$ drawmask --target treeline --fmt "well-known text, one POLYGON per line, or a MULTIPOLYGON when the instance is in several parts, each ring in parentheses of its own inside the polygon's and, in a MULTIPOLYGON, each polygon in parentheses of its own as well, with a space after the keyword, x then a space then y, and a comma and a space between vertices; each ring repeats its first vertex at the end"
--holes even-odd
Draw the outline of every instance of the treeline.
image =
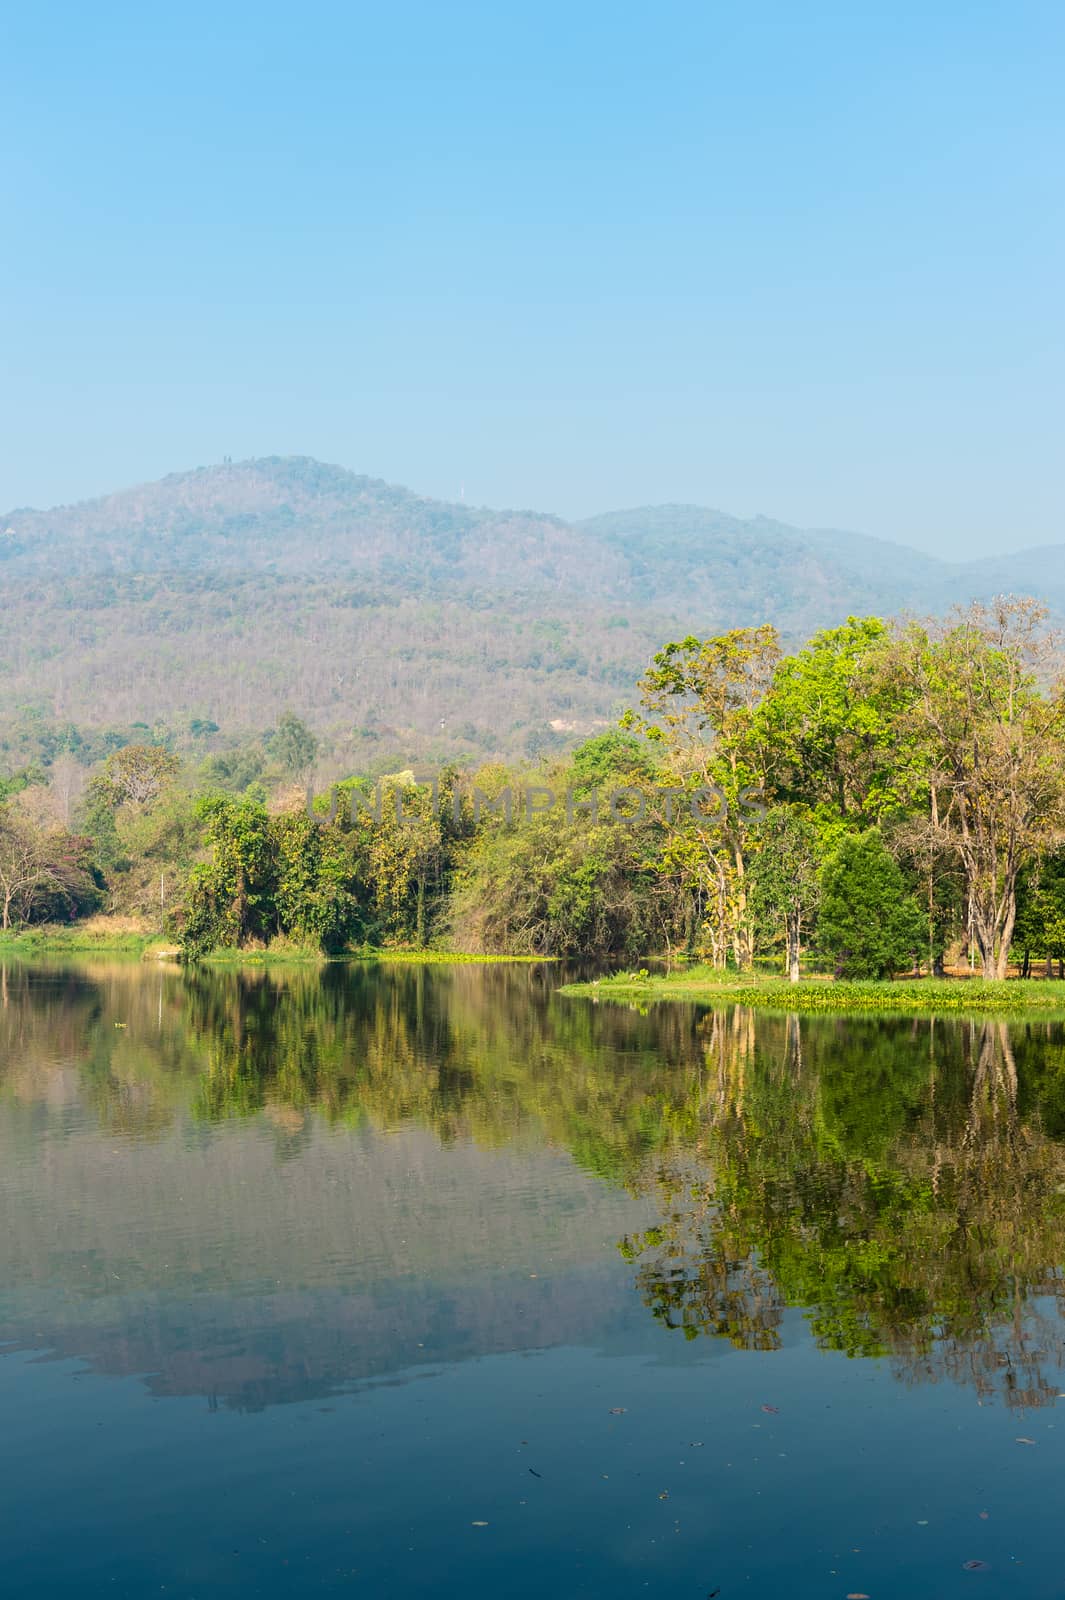
POLYGON ((74 798, 70 754, 54 757, 46 784, 30 783, 0 808, 0 888, 6 896, 5 924, 80 916, 94 907, 157 918, 192 957, 219 946, 260 946, 282 938, 334 951, 357 945, 449 945, 474 951, 627 957, 684 950, 717 966, 780 962, 794 979, 811 958, 841 976, 877 976, 968 961, 986 977, 1005 977, 1012 958, 1025 970, 1065 971, 1065 703, 1042 607, 1007 599, 930 625, 852 618, 787 657, 769 626, 671 642, 653 657, 622 725, 539 767, 450 764, 427 781, 408 770, 336 783, 308 815, 303 796, 318 754, 315 738, 293 714, 284 715, 256 760, 241 752, 190 765, 158 743, 133 743, 106 755, 74 798))

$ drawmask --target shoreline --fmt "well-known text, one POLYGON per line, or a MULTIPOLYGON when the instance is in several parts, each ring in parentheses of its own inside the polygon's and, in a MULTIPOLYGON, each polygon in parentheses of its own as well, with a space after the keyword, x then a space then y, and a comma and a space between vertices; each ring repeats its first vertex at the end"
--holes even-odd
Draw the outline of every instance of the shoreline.
MULTIPOLYGON (((381 962, 416 965, 477 965, 554 963, 559 958, 543 956, 457 952, 434 949, 422 950, 369 946, 328 954, 316 948, 282 944, 257 949, 219 948, 200 958, 197 964, 222 965, 257 965, 358 963, 381 962)), ((146 960, 182 962, 181 947, 160 934, 43 926, 0 933, 0 960, 9 955, 20 958, 58 956, 125 955, 146 960)))
POLYGON ((794 985, 782 979, 723 975, 715 977, 703 973, 664 977, 630 973, 562 986, 562 996, 619 1004, 689 1003, 702 1006, 737 1005, 781 1013, 863 1014, 1021 1014, 1065 1019, 1065 982, 1059 979, 906 978, 882 980, 835 980, 828 978, 807 978, 794 985))

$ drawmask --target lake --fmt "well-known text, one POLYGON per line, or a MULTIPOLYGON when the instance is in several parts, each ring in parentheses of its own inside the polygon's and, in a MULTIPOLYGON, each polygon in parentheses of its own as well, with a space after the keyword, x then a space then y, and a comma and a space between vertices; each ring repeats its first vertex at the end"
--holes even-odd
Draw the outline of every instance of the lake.
POLYGON ((639 1012, 556 995, 562 972, 553 967, 356 965, 239 971, 99 960, 0 967, 0 1399, 6 1472, 0 1504, 4 1596, 380 1596, 811 1597, 1065 1596, 1065 1028, 1060 1023, 778 1016, 677 1006, 639 1012))

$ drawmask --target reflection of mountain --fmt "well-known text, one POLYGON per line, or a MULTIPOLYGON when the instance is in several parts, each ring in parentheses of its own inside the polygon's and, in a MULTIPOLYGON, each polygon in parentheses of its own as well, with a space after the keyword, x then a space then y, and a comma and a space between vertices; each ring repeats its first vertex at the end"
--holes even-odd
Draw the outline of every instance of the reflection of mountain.
POLYGON ((317 1119, 299 1155, 280 1162, 270 1127, 232 1127, 205 1140, 178 1128, 161 1141, 104 1150, 93 1133, 69 1136, 59 1165, 22 1161, 12 1181, 7 1148, 0 1150, 9 1230, 0 1242, 0 1338, 81 1356, 103 1371, 147 1373, 154 1393, 201 1392, 242 1407, 309 1396, 430 1362, 567 1343, 595 1343, 602 1328, 632 1309, 625 1274, 603 1257, 603 1244, 646 1215, 646 1208, 586 1178, 554 1152, 485 1152, 466 1142, 448 1149, 427 1132, 412 1128, 387 1136, 325 1128, 317 1119))
POLYGON ((1058 1025, 774 1017, 668 1008, 649 1015, 557 1000, 554 973, 528 968, 384 969, 344 966, 242 974, 93 964, 77 968, 12 967, 0 972, 0 1341, 84 1357, 104 1372, 147 1374, 153 1393, 204 1393, 220 1404, 249 1408, 432 1371, 440 1363, 564 1343, 645 1349, 651 1329, 631 1281, 660 1323, 762 1351, 776 1348, 787 1307, 805 1308, 817 1344, 852 1355, 887 1356, 905 1380, 953 1378, 1028 1405, 1050 1396, 1049 1368, 1062 1359, 1061 1268, 1065 1245, 1065 1031, 1058 1025))

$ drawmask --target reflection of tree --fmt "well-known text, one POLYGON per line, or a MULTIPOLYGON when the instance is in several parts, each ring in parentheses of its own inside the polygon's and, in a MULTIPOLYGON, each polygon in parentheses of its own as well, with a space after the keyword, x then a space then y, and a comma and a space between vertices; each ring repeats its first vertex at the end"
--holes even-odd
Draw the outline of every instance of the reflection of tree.
POLYGON ((758 1018, 737 1011, 730 1023, 716 1016, 707 1027, 712 1116, 706 1165, 660 1170, 653 1182, 663 1214, 659 1225, 622 1243, 625 1254, 636 1262, 639 1287, 656 1318, 693 1338, 702 1333, 725 1337, 741 1348, 770 1349, 778 1345, 785 1308, 803 1307, 820 1347, 853 1355, 890 1356, 905 1379, 951 1377, 1021 1404, 1040 1404, 1058 1391, 1043 1374, 1044 1365, 1065 1359, 1061 1262, 1065 1200, 1065 1151, 1050 1135, 1058 1132, 1065 1070, 1065 1031, 1057 1024, 1012 1031, 1002 1023, 868 1022, 758 1018))
POLYGON ((6 1010, 0 1003, 0 1092, 56 1104, 56 1075, 109 1132, 149 1138, 185 1113, 204 1123, 263 1113, 274 1125, 283 1153, 294 1153, 310 1130, 311 1119, 392 1129, 411 1122, 430 1128, 444 1145, 467 1139, 487 1147, 552 1144, 569 1151, 581 1167, 612 1183, 623 1184, 648 1154, 694 1138, 705 1069, 695 1014, 686 1007, 644 1018, 611 1007, 589 1008, 558 999, 556 972, 525 967, 381 968, 359 964, 263 969, 192 968, 148 971, 139 963, 88 963, 73 967, 9 968, 6 1010))
POLYGON ((505 967, 144 970, 138 963, 0 969, 0 1095, 21 1110, 8 1126, 31 1149, 44 1119, 95 1120, 115 1139, 151 1140, 190 1116, 202 1125, 253 1114, 268 1119, 283 1157, 307 1148, 319 1121, 389 1130, 412 1125, 429 1129, 440 1143, 566 1151, 586 1172, 655 1200, 657 1225, 624 1241, 642 1295, 664 1325, 766 1351, 778 1345, 787 1308, 803 1308, 823 1349, 890 1358, 906 1380, 952 1377, 1030 1405, 1051 1393, 1045 1375, 1062 1351, 1062 1262, 1065 1214, 1065 1031, 1060 1024, 771 1017, 737 1007, 699 1019, 690 1008, 657 1008, 649 1014, 559 1000, 555 971, 505 967))
POLYGON ((336 966, 320 972, 240 973, 195 969, 186 976, 189 1025, 201 1042, 204 1064, 193 1106, 207 1120, 284 1107, 290 1112, 315 1111, 333 1120, 393 1127, 410 1120, 431 1127, 443 1144, 466 1138, 499 1147, 530 1136, 567 1148, 581 1166, 611 1181, 624 1182, 647 1153, 692 1133, 698 1116, 698 1084, 704 1073, 693 1016, 686 1011, 654 1020, 563 1003, 552 993, 558 979, 520 968, 392 969, 385 981, 374 969, 336 966))

